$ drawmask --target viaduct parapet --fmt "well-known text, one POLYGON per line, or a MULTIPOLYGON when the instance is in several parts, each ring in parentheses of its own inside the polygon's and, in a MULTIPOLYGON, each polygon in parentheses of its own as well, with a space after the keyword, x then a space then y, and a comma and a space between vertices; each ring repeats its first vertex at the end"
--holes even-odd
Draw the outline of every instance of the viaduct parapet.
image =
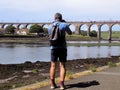
MULTIPOLYGON (((109 34, 108 39, 111 40, 112 32, 112 27, 117 24, 118 25, 120 25, 120 21, 96 21, 82 22, 83 21, 79 22, 72 21, 70 22, 71 21, 67 22, 69 26, 72 25, 76 26, 75 27, 75 34, 80 34, 80 30, 81 32, 80 27, 81 29, 82 25, 87 25, 87 34, 89 37, 90 33, 90 29, 92 25, 96 25, 98 29, 97 34, 98 39, 102 38, 101 37, 101 28, 103 25, 107 25, 109 29, 109 34)), ((20 29, 21 26, 26 29, 28 29, 28 26, 32 25, 37 24, 43 27, 45 26, 43 25, 48 25, 48 26, 52 23, 48 22, 36 22, 38 23, 32 22, 0 22, 0 30, 4 30, 5 28, 5 26, 10 25, 11 25, 15 26, 17 30, 21 30, 20 29)))

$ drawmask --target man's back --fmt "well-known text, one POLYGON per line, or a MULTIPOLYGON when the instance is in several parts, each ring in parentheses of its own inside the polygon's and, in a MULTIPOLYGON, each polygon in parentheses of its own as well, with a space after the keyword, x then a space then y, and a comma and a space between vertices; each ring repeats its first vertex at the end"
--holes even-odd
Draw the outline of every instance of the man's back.
MULTIPOLYGON (((61 34, 62 39, 60 43, 61 43, 62 46, 60 47, 66 47, 66 32, 71 35, 72 33, 68 25, 66 24, 68 23, 57 21, 55 21, 55 23, 54 21, 48 30, 49 36, 51 33, 51 29, 52 31, 53 26, 58 26, 61 34)), ((53 45, 53 47, 54 47, 54 46, 53 45)))

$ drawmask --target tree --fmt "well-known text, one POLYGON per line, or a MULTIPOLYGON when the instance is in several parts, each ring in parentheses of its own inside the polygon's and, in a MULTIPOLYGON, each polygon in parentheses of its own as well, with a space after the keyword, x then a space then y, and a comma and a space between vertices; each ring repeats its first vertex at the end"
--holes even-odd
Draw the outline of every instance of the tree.
POLYGON ((48 28, 44 28, 43 27, 44 33, 48 33, 48 28))
POLYGON ((97 32, 94 30, 90 32, 90 36, 93 37, 97 37, 97 32))
POLYGON ((38 33, 36 34, 43 33, 44 32, 43 28, 39 25, 35 24, 31 26, 29 32, 32 33, 38 33))
POLYGON ((81 33, 80 34, 84 36, 87 36, 87 31, 81 30, 81 33))
POLYGON ((5 30, 6 32, 10 34, 14 34, 15 33, 15 29, 16 29, 14 26, 10 25, 6 27, 5 30))

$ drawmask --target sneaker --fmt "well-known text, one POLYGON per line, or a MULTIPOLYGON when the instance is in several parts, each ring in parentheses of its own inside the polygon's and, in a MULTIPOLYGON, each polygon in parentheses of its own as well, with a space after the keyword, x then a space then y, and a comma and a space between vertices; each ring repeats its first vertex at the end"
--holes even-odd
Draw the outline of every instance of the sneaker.
POLYGON ((51 89, 53 89, 57 88, 56 83, 55 85, 51 85, 51 89))
POLYGON ((64 90, 65 89, 64 85, 64 82, 62 81, 60 81, 60 90, 64 90))
POLYGON ((64 85, 60 85, 60 90, 64 90, 65 89, 64 85))

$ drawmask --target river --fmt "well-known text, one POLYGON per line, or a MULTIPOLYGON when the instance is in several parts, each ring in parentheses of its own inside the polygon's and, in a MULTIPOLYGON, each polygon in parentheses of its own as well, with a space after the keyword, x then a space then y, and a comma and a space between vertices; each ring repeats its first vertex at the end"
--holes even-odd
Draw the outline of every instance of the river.
MULTIPOLYGON (((49 46, 44 43, 40 44, 10 44, 0 43, 0 63, 3 64, 9 64, 24 63, 26 61, 36 62, 37 61, 42 61, 49 62, 50 60, 50 50, 49 46)), ((67 59, 69 60, 76 59, 95 58, 107 57, 114 56, 120 56, 120 46, 79 46, 71 45, 69 46, 68 44, 68 55, 67 59)), ((76 41, 72 42, 73 41, 67 43, 93 43, 93 42, 74 42, 76 41)), ((98 43, 99 42, 95 42, 94 43, 98 43)), ((103 41, 102 43, 104 43, 103 41)))

